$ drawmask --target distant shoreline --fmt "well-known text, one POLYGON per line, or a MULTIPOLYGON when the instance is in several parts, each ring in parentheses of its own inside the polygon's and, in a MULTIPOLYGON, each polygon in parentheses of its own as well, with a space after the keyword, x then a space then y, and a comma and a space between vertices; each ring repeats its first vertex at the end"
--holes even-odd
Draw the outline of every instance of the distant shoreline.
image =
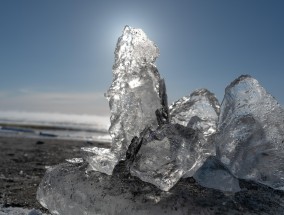
POLYGON ((53 125, 36 123, 28 124, 30 123, 0 122, 0 136, 8 137, 12 137, 33 138, 57 139, 66 140, 91 141, 98 142, 96 141, 107 143, 111 143, 111 138, 107 130, 103 129, 90 128, 90 126, 86 125, 75 126, 69 125, 61 125, 51 124, 53 125))

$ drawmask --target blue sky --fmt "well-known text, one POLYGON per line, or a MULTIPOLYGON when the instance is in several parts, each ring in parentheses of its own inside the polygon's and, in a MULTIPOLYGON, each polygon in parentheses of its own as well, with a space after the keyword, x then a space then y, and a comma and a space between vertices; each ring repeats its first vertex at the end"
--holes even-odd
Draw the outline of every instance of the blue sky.
POLYGON ((103 98, 103 94, 111 84, 112 76, 112 65, 114 61, 114 50, 116 42, 126 24, 135 27, 142 28, 151 40, 155 41, 160 50, 160 56, 157 61, 159 72, 166 79, 169 101, 174 101, 198 88, 206 88, 215 93, 221 103, 225 87, 241 74, 249 74, 256 78, 280 103, 284 105, 284 0, 169 0, 120 1, 76 0, 1 0, 0 8, 0 110, 34 111, 108 115, 109 111, 107 101, 103 98))

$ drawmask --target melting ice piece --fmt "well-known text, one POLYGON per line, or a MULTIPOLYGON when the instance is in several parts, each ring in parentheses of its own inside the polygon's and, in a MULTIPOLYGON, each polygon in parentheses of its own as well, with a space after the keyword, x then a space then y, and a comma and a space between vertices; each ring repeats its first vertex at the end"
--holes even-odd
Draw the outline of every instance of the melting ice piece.
POLYGON ((240 76, 227 87, 225 91, 225 95, 222 103, 218 127, 219 131, 216 137, 217 152, 217 156, 221 161, 236 177, 244 179, 249 179, 269 186, 275 189, 284 190, 284 112, 282 108, 272 96, 261 86, 257 80, 249 76, 240 76))
POLYGON ((140 149, 138 152, 130 169, 131 175, 135 176, 146 182, 152 183, 162 190, 167 191, 173 187, 185 174, 188 176, 193 176, 197 169, 203 164, 207 157, 214 153, 215 151, 213 144, 207 144, 207 142, 201 133, 196 131, 191 128, 186 127, 179 124, 165 124, 157 129, 156 131, 150 131, 144 135, 140 149))
MULTIPOLYGON (((143 215, 147 214, 180 215, 187 215, 189 211, 195 214, 212 214, 212 207, 204 207, 204 204, 198 203, 198 199, 204 198, 215 199, 215 192, 194 192, 192 191, 198 189, 191 184, 183 182, 178 184, 169 192, 165 192, 157 188, 153 185, 144 182, 135 177, 132 177, 124 173, 125 169, 122 162, 115 167, 114 174, 110 176, 96 171, 86 172, 87 164, 81 164, 65 163, 58 165, 46 173, 39 187, 37 194, 37 200, 53 214, 68 215, 93 214, 110 215, 143 215)), ((221 200, 226 202, 226 199, 221 200)))
POLYGON ((90 155, 87 159, 90 164, 90 168, 111 175, 116 164, 121 160, 125 160, 126 152, 134 136, 138 136, 146 126, 155 129, 158 125, 155 113, 156 110, 165 107, 161 96, 160 84, 162 80, 154 63, 159 54, 158 48, 153 42, 148 39, 146 35, 141 29, 137 29, 126 26, 121 37, 118 40, 115 52, 115 63, 113 66, 113 81, 106 95, 109 102, 111 113, 111 126, 109 130, 112 140, 112 148, 104 151, 99 148, 93 148, 93 155, 90 155))
POLYGON ((197 129, 203 133, 206 138, 216 132, 218 117, 220 110, 220 106, 218 101, 214 94, 206 89, 200 89, 195 91, 188 96, 186 96, 173 103, 170 107, 171 122, 180 124, 184 126, 190 127, 194 129, 197 129))
POLYGON ((82 147, 81 149, 83 153, 84 157, 85 160, 89 163, 89 167, 88 170, 93 170, 105 173, 111 175, 113 170, 113 168, 117 163, 118 161, 116 155, 113 153, 112 152, 110 148, 89 147, 82 147))
POLYGON ((237 192, 241 190, 239 184, 239 180, 235 177, 224 167, 220 161, 213 156, 209 156, 205 162, 202 167, 197 170, 193 177, 201 186, 215 189, 220 190, 224 192, 237 192))
POLYGON ((33 210, 17 207, 6 207, 2 208, 1 206, 3 205, 0 205, 0 215, 47 215, 49 214, 43 213, 40 211, 35 209, 31 209, 33 210))

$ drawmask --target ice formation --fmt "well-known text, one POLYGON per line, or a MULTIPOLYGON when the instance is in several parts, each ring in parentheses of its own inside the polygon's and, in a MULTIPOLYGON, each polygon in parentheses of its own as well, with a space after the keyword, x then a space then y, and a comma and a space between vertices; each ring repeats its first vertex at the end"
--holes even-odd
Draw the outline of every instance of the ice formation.
MULTIPOLYGON (((196 90, 189 96, 183 97, 168 108, 165 82, 160 76, 154 64, 155 60, 158 56, 158 49, 154 43, 150 41, 142 30, 126 26, 121 37, 119 38, 115 52, 115 63, 113 67, 113 83, 106 94, 111 110, 111 126, 109 130, 112 138, 112 148, 86 147, 82 149, 84 159, 69 159, 68 162, 48 169, 38 189, 37 198, 42 205, 50 210, 52 214, 68 215, 89 214, 188 214, 191 209, 196 210, 191 206, 192 200, 192 190, 189 186, 187 177, 193 177, 202 186, 232 193, 240 191, 239 179, 247 179, 267 185, 275 189, 284 190, 284 111, 274 98, 264 90, 256 80, 249 76, 241 76, 227 87, 221 107, 213 94, 205 89, 196 90)), ((198 211, 210 213, 202 208, 198 211)))
POLYGON ((175 102, 170 106, 170 114, 172 123, 176 123, 201 131, 204 135, 206 137, 210 136, 216 132, 218 117, 220 111, 220 107, 219 103, 214 94, 206 89, 200 89, 195 91, 188 96, 186 96, 175 102))
POLYGON ((216 132, 217 123, 220 106, 214 94, 205 89, 201 89, 193 92, 190 96, 184 97, 176 102, 170 107, 169 112, 170 116, 164 118, 163 122, 159 128, 155 131, 150 131, 144 135, 141 145, 131 168, 131 174, 138 177, 142 180, 153 184, 163 190, 167 191, 173 187, 182 177, 192 177, 196 171, 201 167, 208 156, 215 155, 215 148, 210 136, 216 132))
POLYGON ((134 137, 139 135, 146 126, 148 126, 153 129, 157 128, 158 124, 155 113, 157 109, 165 113, 167 108, 165 86, 154 63, 159 54, 159 50, 155 44, 147 38, 146 34, 140 29, 133 28, 126 26, 121 37, 118 40, 115 52, 115 62, 113 66, 113 81, 106 95, 109 102, 111 113, 111 126, 109 130, 112 140, 112 147, 109 149, 103 149, 95 147, 91 149, 87 149, 89 154, 86 158, 90 165, 90 169, 102 172, 111 175, 116 164, 121 160, 125 159, 127 149, 134 137), (163 88, 161 90, 160 85, 161 83, 163 88))
POLYGON ((203 207, 202 204, 196 204, 194 197, 199 194, 193 191, 192 184, 186 182, 186 181, 179 183, 169 192, 162 191, 153 185, 142 181, 135 177, 130 177, 126 169, 122 162, 115 168, 113 176, 111 176, 95 171, 86 172, 87 163, 79 164, 66 163, 58 165, 45 175, 38 191, 37 198, 44 207, 48 208, 51 213, 55 215, 101 214, 102 215, 143 215, 147 214, 180 215, 186 215, 190 213, 197 214, 211 214, 212 212, 209 207, 203 207))
POLYGON ((194 175, 195 171, 201 166, 208 156, 212 155, 215 151, 214 146, 207 143, 204 137, 201 133, 194 130, 178 124, 166 124, 154 131, 149 132, 145 135, 144 135, 140 150, 138 152, 131 168, 131 175, 137 176, 142 180, 153 184, 163 190, 167 191, 173 187, 185 174, 189 177, 194 175))
POLYGON ((249 76, 241 76, 230 84, 226 89, 224 98, 222 103, 218 126, 219 131, 215 140, 217 148, 217 156, 222 163, 230 170, 233 175, 239 178, 252 180, 269 186, 275 189, 284 190, 284 112, 282 108, 272 96, 261 86, 257 80, 249 76))
POLYGON ((49 215, 45 213, 42 213, 41 211, 34 209, 29 209, 18 207, 1 207, 1 204, 0 207, 0 215, 49 215))

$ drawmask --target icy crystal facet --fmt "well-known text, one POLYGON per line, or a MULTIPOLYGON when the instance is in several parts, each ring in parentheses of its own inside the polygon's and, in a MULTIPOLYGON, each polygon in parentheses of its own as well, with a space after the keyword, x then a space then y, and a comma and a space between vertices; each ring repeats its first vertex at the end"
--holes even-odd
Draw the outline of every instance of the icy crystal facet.
POLYGON ((267 185, 275 189, 284 190, 284 116, 284 112, 282 108, 272 96, 261 86, 257 80, 249 76, 241 76, 230 84, 226 89, 224 99, 221 105, 221 109, 218 127, 219 131, 215 139, 217 147, 217 156, 222 163, 238 178, 253 180, 260 183, 267 185))
POLYGON ((137 155, 131 168, 131 174, 137 176, 142 180, 153 184, 163 190, 167 191, 173 187, 181 177, 189 177, 193 176, 197 169, 200 168, 208 156, 215 155, 215 147, 210 137, 216 130, 218 116, 220 107, 217 99, 212 93, 205 89, 194 91, 189 97, 184 97, 176 102, 171 106, 169 110, 156 110, 157 117, 160 127, 155 131, 149 132, 144 137, 137 155), (170 111, 170 117, 168 113, 170 111))
POLYGON ((142 180, 155 185, 166 192, 173 187, 185 174, 188 176, 193 176, 197 169, 201 166, 208 156, 210 156, 215 151, 213 145, 208 145, 206 140, 200 132, 197 132, 193 129, 177 124, 165 124, 157 129, 156 131, 150 131, 144 135, 141 146, 130 169, 131 175, 138 177, 142 180))
POLYGON ((147 38, 146 34, 141 29, 137 29, 126 26, 121 37, 118 40, 115 52, 115 63, 113 66, 113 81, 106 95, 109 102, 111 113, 111 126, 109 130, 112 140, 112 145, 111 149, 106 149, 92 148, 93 154, 86 158, 89 163, 91 169, 103 172, 110 175, 118 162, 125 159, 127 149, 130 144, 133 137, 138 136, 143 129, 148 126, 154 130, 158 125, 155 113, 156 110, 163 108, 163 103, 160 97, 160 84, 162 80, 154 63, 159 54, 159 50, 155 44, 147 38))
POLYGON ((177 101, 170 106, 170 114, 172 123, 178 123, 184 126, 190 127, 194 129, 197 129, 203 133, 205 137, 209 136, 216 132, 218 117, 220 109, 219 103, 214 94, 206 89, 199 89, 190 94, 190 96, 186 96, 177 101))
POLYGON ((196 172, 193 177, 201 186, 215 189, 220 190, 226 192, 236 192, 240 191, 239 180, 230 173, 216 157, 212 156, 210 156, 205 162, 196 172))

